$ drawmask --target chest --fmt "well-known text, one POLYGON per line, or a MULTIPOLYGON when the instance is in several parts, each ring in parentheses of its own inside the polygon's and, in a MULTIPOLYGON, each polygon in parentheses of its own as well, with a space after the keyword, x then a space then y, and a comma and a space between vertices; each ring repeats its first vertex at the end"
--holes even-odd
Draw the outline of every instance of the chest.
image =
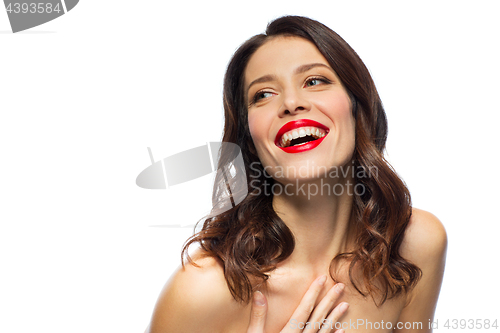
MULTIPOLYGON (((402 297, 388 300, 380 306, 376 305, 374 300, 370 296, 364 297, 351 285, 348 284, 338 300, 335 302, 334 307, 343 302, 349 303, 349 309, 337 323, 329 323, 329 325, 334 326, 334 330, 342 328, 347 332, 361 332, 365 333, 372 332, 391 332, 396 326, 399 316, 404 305, 404 300, 402 297)), ((268 301, 268 312, 266 324, 266 332, 279 332, 287 325, 291 328, 307 327, 307 321, 303 322, 296 320, 290 320, 292 316, 310 285, 310 281, 300 281, 290 279, 290 281, 282 280, 278 283, 270 281, 268 289, 265 294, 268 301)), ((318 297, 316 304, 325 296, 328 291, 334 284, 333 280, 328 280, 318 297)), ((310 322, 310 326, 315 324, 310 322)))
MULTIPOLYGON (((405 304, 404 297, 390 299, 378 307, 370 296, 364 297, 358 293, 352 285, 346 284, 344 291, 335 303, 334 307, 343 302, 349 303, 349 309, 337 323, 328 323, 334 327, 333 332, 341 328, 348 333, 390 333, 396 326, 401 312, 405 304)), ((298 331, 303 327, 307 327, 307 321, 300 322, 291 318, 314 279, 294 274, 284 274, 278 277, 274 275, 268 281, 266 288, 258 288, 265 294, 268 304, 268 309, 266 323, 264 332, 277 333, 287 326, 298 331)), ((248 327, 251 309, 251 303, 240 307, 238 311, 225 325, 224 333, 246 332, 248 327)), ((333 280, 329 278, 324 287, 318 296, 316 306, 334 284, 333 280)))

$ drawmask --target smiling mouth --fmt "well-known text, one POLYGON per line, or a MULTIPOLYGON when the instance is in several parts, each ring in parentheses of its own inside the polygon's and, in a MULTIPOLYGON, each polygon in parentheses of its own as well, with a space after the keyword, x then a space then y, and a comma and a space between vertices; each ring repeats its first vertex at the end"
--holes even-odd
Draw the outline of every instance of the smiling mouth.
POLYGON ((319 145, 328 134, 330 130, 324 125, 311 119, 296 119, 298 120, 291 121, 282 126, 275 137, 275 145, 287 153, 297 153, 313 149, 319 145))
POLYGON ((324 129, 312 126, 302 127, 291 130, 283 134, 279 140, 278 138, 278 146, 284 148, 294 146, 299 146, 307 143, 313 141, 317 140, 325 136, 327 133, 324 129))

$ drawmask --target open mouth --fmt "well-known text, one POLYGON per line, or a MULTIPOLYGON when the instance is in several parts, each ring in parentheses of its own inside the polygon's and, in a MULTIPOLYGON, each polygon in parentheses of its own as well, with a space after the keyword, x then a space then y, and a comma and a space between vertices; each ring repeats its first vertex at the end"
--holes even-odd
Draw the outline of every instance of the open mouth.
POLYGON ((315 148, 329 132, 329 128, 318 122, 308 119, 299 119, 297 120, 288 122, 279 130, 276 136, 275 141, 276 146, 287 152, 299 152, 315 148))
POLYGON ((323 137, 326 135, 326 131, 322 129, 315 127, 302 127, 287 132, 282 135, 278 142, 280 147, 286 147, 302 145, 312 141, 314 141, 323 137))

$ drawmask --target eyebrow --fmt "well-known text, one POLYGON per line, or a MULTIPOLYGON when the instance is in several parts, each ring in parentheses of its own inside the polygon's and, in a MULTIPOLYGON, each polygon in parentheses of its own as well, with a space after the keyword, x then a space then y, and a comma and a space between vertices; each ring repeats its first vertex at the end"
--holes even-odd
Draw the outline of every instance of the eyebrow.
MULTIPOLYGON (((295 75, 300 74, 306 72, 311 69, 317 67, 323 67, 328 69, 334 73, 333 69, 329 66, 326 65, 322 63, 312 63, 310 64, 305 64, 300 66, 296 68, 293 74, 295 75)), ((276 80, 276 76, 274 75, 267 75, 260 77, 250 83, 247 89, 247 93, 254 84, 268 82, 276 80)))

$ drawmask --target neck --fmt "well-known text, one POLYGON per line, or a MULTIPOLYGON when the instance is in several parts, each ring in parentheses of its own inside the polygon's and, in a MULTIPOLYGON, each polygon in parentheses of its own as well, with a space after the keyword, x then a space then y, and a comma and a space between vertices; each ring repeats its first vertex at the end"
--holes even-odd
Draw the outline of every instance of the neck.
POLYGON ((279 195, 274 194, 273 201, 273 207, 277 214, 282 219, 292 232, 296 241, 293 253, 286 261, 290 265, 302 267, 312 272, 324 273, 328 268, 332 259, 338 254, 347 250, 350 239, 352 235, 351 211, 353 203, 353 178, 346 178, 338 179, 334 182, 326 183, 324 178, 312 181, 297 183, 293 186, 288 186, 288 191, 279 195))

